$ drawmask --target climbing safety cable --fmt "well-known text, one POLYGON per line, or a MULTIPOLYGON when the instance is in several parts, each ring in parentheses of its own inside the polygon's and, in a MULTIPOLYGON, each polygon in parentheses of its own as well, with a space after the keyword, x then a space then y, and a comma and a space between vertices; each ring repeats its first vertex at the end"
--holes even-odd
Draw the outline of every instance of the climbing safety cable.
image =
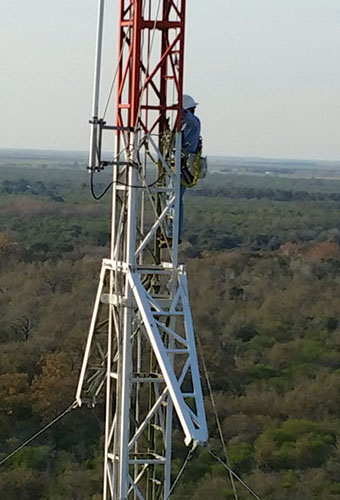
POLYGON ((120 52, 118 60, 115 71, 113 77, 111 85, 107 99, 104 109, 103 115, 103 119, 105 119, 108 108, 114 89, 118 73, 119 67, 121 63, 123 52, 123 47, 122 45, 120 52))
MULTIPOLYGON (((197 341, 200 353, 201 360, 208 389, 214 413, 218 431, 220 438, 227 465, 230 466, 226 445, 223 433, 222 428, 218 414, 216 405, 208 372, 205 360, 201 343, 199 338, 197 335, 197 341)), ((229 471, 229 476, 233 491, 235 500, 238 500, 238 496, 233 476, 229 471)))
POLYGON ((166 498, 166 500, 169 500, 170 497, 177 485, 188 463, 191 459, 193 457, 194 453, 197 448, 197 443, 193 443, 195 444, 189 449, 181 467, 170 489, 169 493, 166 498))
POLYGON ((262 500, 252 488, 235 472, 231 469, 229 465, 226 463, 208 446, 207 449, 210 455, 214 458, 238 481, 252 496, 258 500, 262 500))
POLYGON ((37 438, 38 437, 60 420, 68 413, 72 410, 78 407, 78 403, 75 401, 65 410, 58 416, 32 436, 23 443, 8 455, 0 461, 0 466, 1 466, 27 445, 37 438))

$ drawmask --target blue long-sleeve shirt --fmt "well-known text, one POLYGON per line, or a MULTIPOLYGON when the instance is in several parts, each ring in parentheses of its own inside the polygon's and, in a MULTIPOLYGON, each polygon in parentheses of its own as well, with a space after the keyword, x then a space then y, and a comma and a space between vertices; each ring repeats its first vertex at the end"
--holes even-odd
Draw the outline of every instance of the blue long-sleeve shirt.
POLYGON ((187 153, 196 153, 198 148, 201 129, 201 124, 199 118, 195 114, 188 110, 183 110, 182 129, 182 150, 187 153))

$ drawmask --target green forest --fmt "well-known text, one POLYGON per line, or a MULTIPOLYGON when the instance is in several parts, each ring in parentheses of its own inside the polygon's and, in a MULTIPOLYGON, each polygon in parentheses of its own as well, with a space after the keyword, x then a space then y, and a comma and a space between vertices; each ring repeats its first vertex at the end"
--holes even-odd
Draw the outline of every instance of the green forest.
MULTIPOLYGON (((231 467, 264 500, 337 500, 340 493, 340 180, 321 178, 227 172, 211 174, 195 188, 188 189, 185 198, 185 231, 179 259, 187 266, 192 310, 197 334, 206 365, 231 467)), ((98 202, 92 199, 88 185, 88 173, 72 160, 70 166, 0 165, 0 462, 18 446, 67 408, 73 401, 102 259, 108 255, 110 194, 98 202)), ((100 401, 94 409, 83 408, 74 410, 0 466, 0 498, 6 500, 101 500, 103 431, 103 405, 100 401)), ((235 499, 227 471, 203 448, 195 452, 172 496, 174 500, 235 499)), ((220 442, 214 410, 206 382, 202 376, 210 435, 209 446, 225 461, 225 456, 220 442)), ((173 472, 177 473, 186 454, 179 431, 175 430, 173 472)), ((238 500, 253 498, 244 487, 236 481, 238 500)), ((96 188, 100 192, 106 185, 106 174, 99 174, 96 188)))

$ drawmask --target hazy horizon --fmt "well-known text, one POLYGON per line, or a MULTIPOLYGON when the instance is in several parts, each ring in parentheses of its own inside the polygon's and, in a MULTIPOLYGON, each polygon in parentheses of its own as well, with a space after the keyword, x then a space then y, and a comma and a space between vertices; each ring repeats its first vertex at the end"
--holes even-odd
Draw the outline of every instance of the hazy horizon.
MULTIPOLYGON (((315 162, 323 164, 339 164, 340 168, 340 160, 327 160, 316 158, 300 158, 278 157, 247 156, 241 155, 233 156, 235 155, 225 155, 223 154, 217 155, 212 154, 207 157, 216 161, 226 159, 237 161, 248 160, 248 161, 281 162, 303 163, 307 162, 311 163, 315 162)), ((40 153, 44 154, 68 155, 66 154, 75 155, 80 155, 86 159, 88 154, 87 150, 68 149, 34 148, 30 148, 0 147, 0 158, 4 152, 14 152, 21 153, 20 156, 24 157, 24 152, 30 153, 33 157, 40 153)))

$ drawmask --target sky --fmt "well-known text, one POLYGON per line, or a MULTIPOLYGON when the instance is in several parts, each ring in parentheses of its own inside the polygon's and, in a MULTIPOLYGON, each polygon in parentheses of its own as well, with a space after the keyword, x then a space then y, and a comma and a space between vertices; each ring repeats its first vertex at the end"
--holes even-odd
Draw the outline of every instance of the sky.
MULTIPOLYGON (((199 103, 197 114, 201 119, 205 153, 215 155, 334 160, 340 160, 340 0, 208 0, 187 0, 187 13, 185 67, 185 93, 191 94, 199 103)), ((1 13, 0 30, 1 77, 0 82, 1 115, 0 126, 0 147, 87 150, 91 112, 97 5, 97 0, 0 0, 1 13)), ((107 0, 105 29, 102 96, 107 95, 116 59, 115 41, 119 0, 107 0)))

